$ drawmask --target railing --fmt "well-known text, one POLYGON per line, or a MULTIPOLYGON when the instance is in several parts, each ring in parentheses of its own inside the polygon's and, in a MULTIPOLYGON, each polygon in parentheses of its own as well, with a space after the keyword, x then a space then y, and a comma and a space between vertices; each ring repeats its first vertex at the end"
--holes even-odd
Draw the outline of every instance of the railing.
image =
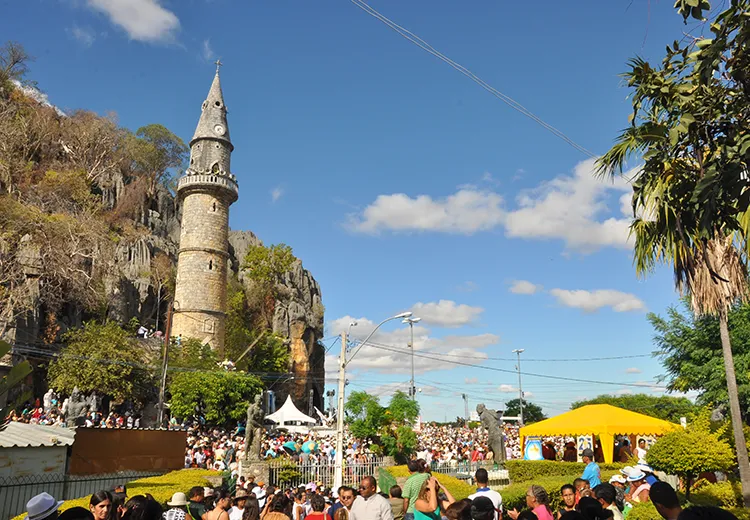
POLYGON ((509 474, 507 470, 497 466, 495 463, 484 461, 470 462, 466 461, 460 462, 456 461, 446 462, 437 462, 433 461, 431 465, 431 470, 436 473, 443 473, 465 481, 471 483, 477 469, 482 468, 488 471, 489 485, 506 485, 510 484, 509 474))
MULTIPOLYGON (((338 468, 333 462, 326 459, 322 461, 294 461, 290 459, 269 460, 270 482, 284 488, 291 487, 304 486, 311 482, 320 483, 327 487, 333 487, 336 474, 338 468)), ((383 457, 379 457, 360 462, 345 462, 343 468, 343 481, 344 485, 356 487, 364 476, 378 476, 378 468, 386 466, 383 457)))
POLYGON ((108 490, 117 485, 125 484, 135 479, 162 474, 158 472, 132 472, 86 476, 75 476, 60 474, 46 474, 17 477, 0 477, 0 518, 4 519, 11 518, 25 512, 27 502, 33 497, 43 492, 47 492, 58 500, 66 500, 83 497, 100 490, 108 490))

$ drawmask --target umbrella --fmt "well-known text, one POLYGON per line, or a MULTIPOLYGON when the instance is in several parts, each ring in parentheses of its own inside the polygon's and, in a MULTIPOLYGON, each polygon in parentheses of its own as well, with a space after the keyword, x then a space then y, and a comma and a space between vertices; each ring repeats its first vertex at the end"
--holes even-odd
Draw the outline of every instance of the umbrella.
POLYGON ((309 453, 317 451, 318 447, 317 443, 314 441, 308 441, 303 444, 301 448, 303 452, 308 453, 309 453))
POLYGON ((285 443, 282 446, 288 453, 293 454, 298 452, 298 448, 294 441, 289 441, 285 443))

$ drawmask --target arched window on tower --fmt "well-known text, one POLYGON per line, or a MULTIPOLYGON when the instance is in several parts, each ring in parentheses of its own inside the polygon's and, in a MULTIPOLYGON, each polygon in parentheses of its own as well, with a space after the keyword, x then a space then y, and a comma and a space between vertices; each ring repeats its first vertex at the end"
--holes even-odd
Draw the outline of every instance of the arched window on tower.
POLYGON ((215 212, 216 212, 216 202, 213 202, 212 207, 212 211, 215 212))
POLYGON ((211 260, 209 260, 209 262, 208 266, 209 270, 212 270, 213 268, 213 261, 211 260))
POLYGON ((220 170, 219 167, 218 162, 217 162, 213 164, 211 168, 211 173, 214 174, 218 174, 220 170))

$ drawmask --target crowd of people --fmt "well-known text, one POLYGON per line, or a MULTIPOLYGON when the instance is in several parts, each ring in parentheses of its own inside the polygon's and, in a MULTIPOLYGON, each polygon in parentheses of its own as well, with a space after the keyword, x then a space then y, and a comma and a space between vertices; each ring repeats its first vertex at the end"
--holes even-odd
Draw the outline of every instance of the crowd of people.
POLYGON ((61 502, 45 492, 34 497, 27 503, 27 520, 468 520, 500 520, 506 516, 512 520, 626 520, 630 509, 635 503, 652 502, 659 515, 666 520, 695 520, 707 518, 718 520, 737 520, 733 514, 719 508, 694 506, 682 509, 673 486, 659 480, 647 466, 627 467, 607 482, 601 482, 599 469, 594 460, 594 451, 584 450, 583 457, 587 465, 581 477, 561 487, 559 496, 553 496, 542 486, 532 485, 527 488, 523 510, 504 508, 502 494, 490 488, 487 470, 480 468, 475 473, 476 492, 464 499, 456 500, 451 493, 430 471, 430 466, 422 459, 411 460, 407 465, 410 474, 403 486, 395 485, 386 491, 378 492, 376 479, 371 476, 363 476, 357 489, 345 485, 334 491, 311 482, 304 486, 293 488, 283 488, 250 479, 237 479, 218 489, 194 487, 186 492, 176 492, 164 506, 149 495, 128 496, 125 486, 95 493, 91 496, 88 509, 78 507, 59 513, 61 502))

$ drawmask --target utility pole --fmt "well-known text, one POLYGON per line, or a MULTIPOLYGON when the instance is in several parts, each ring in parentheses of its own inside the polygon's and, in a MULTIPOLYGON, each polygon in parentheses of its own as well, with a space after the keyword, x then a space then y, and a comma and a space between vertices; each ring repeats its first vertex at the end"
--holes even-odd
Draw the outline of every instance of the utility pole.
POLYGON ((521 380, 521 367, 520 356, 524 349, 516 349, 511 352, 518 354, 517 355, 517 366, 519 390, 519 406, 520 410, 519 417, 519 422, 522 427, 524 423, 523 416, 523 394, 521 380))
POLYGON ((465 419, 468 424, 469 419, 469 415, 468 398, 467 394, 462 394, 462 397, 464 401, 465 409, 465 419))
POLYGON ((163 352, 162 369, 158 406, 158 427, 163 428, 166 385, 166 381, 168 366, 168 352, 170 344, 170 340, 172 321, 172 317, 174 305, 174 301, 169 304, 167 317, 166 330, 163 352))
POLYGON ((341 337, 341 349, 339 362, 338 389, 337 426, 335 460, 334 470, 335 474, 334 489, 338 490, 343 484, 343 448, 344 426, 344 408, 345 378, 347 339, 347 332, 342 332, 341 337))
POLYGON ((408 323, 410 327, 410 334, 411 340, 409 345, 411 350, 411 376, 409 390, 409 396, 412 400, 416 400, 416 390, 414 376, 414 334, 413 329, 414 323, 421 321, 421 318, 417 318, 407 317, 401 323, 408 323))

